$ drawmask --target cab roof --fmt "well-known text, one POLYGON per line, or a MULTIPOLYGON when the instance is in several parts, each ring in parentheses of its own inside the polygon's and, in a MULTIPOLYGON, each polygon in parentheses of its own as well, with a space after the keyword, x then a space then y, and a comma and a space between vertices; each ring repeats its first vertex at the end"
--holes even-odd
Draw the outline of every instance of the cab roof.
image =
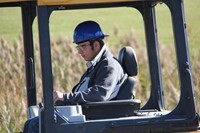
POLYGON ((0 0, 0 3, 7 3, 20 2, 32 1, 34 0, 0 0))
MULTIPOLYGON (((125 2, 143 1, 157 1, 155 0, 37 0, 39 6, 40 5, 74 5, 87 4, 91 4, 106 3, 110 3, 125 2)), ((10 3, 14 2, 12 3, 21 2, 34 1, 36 0, 0 0, 0 3, 10 3)))

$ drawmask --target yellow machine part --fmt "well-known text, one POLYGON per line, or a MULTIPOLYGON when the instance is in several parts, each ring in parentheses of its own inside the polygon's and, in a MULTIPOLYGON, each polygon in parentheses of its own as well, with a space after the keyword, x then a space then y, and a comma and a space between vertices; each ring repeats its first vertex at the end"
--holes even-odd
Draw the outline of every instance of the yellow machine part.
MULTIPOLYGON (((154 1, 152 0, 37 0, 38 5, 44 6, 45 5, 71 5, 84 4, 88 4, 103 3, 109 3, 120 2, 124 2, 139 1, 154 1)), ((0 3, 15 2, 31 1, 34 1, 32 0, 0 0, 0 3)))
POLYGON ((74 5, 81 4, 88 4, 103 3, 107 3, 120 2, 124 2, 139 1, 145 1, 143 0, 38 0, 38 5, 72 5, 76 4, 74 5))
POLYGON ((0 0, 0 3, 7 3, 11 2, 9 3, 15 2, 19 2, 30 1, 34 1, 32 0, 0 0))

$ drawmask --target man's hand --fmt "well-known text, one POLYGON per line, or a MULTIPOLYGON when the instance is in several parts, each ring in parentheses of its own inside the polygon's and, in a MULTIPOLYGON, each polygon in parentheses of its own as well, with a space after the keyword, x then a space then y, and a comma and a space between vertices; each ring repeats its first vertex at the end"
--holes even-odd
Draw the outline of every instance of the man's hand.
POLYGON ((55 102, 59 100, 60 101, 64 101, 64 94, 62 92, 58 91, 54 91, 54 103, 57 103, 55 102))

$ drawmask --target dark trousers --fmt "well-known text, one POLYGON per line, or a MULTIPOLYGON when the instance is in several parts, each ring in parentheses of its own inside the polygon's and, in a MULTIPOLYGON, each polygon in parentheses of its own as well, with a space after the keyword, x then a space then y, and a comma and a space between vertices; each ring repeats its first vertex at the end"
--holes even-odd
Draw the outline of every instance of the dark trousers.
POLYGON ((38 116, 33 118, 32 118, 26 121, 25 125, 24 126, 23 133, 39 133, 39 117, 38 116))

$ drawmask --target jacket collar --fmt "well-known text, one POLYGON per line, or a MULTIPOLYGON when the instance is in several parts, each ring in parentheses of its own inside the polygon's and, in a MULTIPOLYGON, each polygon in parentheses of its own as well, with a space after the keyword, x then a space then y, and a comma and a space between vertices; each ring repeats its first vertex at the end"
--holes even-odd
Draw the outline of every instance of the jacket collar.
POLYGON ((104 51, 106 51, 107 48, 105 43, 100 51, 92 61, 88 61, 87 64, 86 62, 87 68, 94 67, 100 60, 103 55, 104 51))

